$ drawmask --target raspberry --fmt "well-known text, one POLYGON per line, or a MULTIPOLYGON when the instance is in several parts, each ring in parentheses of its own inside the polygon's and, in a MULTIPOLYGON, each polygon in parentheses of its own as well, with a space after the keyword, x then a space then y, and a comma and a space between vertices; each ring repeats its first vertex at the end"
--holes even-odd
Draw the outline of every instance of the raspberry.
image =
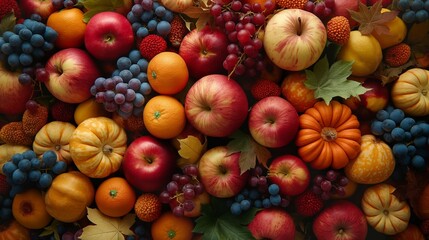
POLYGON ((185 23, 181 18, 180 16, 176 15, 175 16, 170 24, 171 24, 171 30, 168 36, 168 39, 171 45, 176 48, 180 47, 180 45, 185 35, 189 32, 187 28, 186 27, 185 23))
POLYGON ((14 145, 18 145, 31 146, 33 142, 33 138, 26 135, 23 129, 23 125, 22 122, 10 122, 2 127, 0 130, 0 138, 4 143, 14 145))
POLYGON ((11 188, 11 186, 7 181, 7 177, 5 175, 1 174, 0 175, 0 195, 7 196, 9 196, 9 192, 11 188))
POLYGON ((48 121, 48 114, 49 116, 48 108, 45 106, 38 104, 36 109, 32 110, 25 110, 25 111, 22 118, 22 123, 23 129, 25 134, 30 137, 34 137, 37 133, 48 121))
POLYGON ((251 93, 254 98, 259 101, 260 100, 266 97, 273 96, 280 96, 281 92, 281 90, 280 86, 276 83, 270 80, 264 79, 259 79, 261 80, 257 80, 252 86, 251 89, 251 93))
POLYGON ((135 203, 134 208, 136 214, 139 219, 145 222, 151 222, 157 219, 161 215, 162 209, 162 204, 159 199, 158 196, 152 193, 143 193, 143 194, 139 196, 135 203))
POLYGON ((139 48, 142 57, 148 60, 152 59, 153 57, 159 53, 164 52, 167 48, 167 43, 165 39, 158 35, 154 34, 149 34, 148 36, 144 37, 140 43, 139 48))
POLYGON ((66 103, 61 101, 57 101, 51 106, 50 111, 51 115, 53 119, 53 120, 67 122, 71 122, 74 118, 74 112, 76 108, 76 105, 74 104, 66 103))
POLYGON ((294 201, 294 205, 297 213, 305 217, 310 217, 315 215, 323 208, 324 204, 322 199, 320 195, 318 195, 310 190, 308 190, 303 193, 297 196, 294 201))
POLYGON ((282 7, 280 8, 295 9, 304 9, 305 5, 308 1, 309 0, 277 0, 276 2, 278 6, 282 7))
POLYGON ((386 49, 385 52, 384 56, 384 60, 389 66, 394 67, 398 67, 407 63, 411 55, 411 50, 410 46, 405 43, 402 43, 395 45, 386 49))
POLYGON ((332 18, 328 21, 326 29, 327 29, 327 36, 328 40, 337 44, 342 45, 346 43, 349 39, 351 30, 349 21, 346 17, 342 16, 337 16, 332 18))
POLYGON ((16 0, 4 0, 0 1, 0 20, 1 20, 8 14, 13 11, 16 18, 19 19, 21 15, 20 9, 18 5, 16 0))

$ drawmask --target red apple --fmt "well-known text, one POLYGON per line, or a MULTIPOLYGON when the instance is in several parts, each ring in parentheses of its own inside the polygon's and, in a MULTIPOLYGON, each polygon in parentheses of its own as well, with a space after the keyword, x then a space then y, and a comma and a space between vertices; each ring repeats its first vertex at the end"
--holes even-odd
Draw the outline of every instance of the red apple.
POLYGON ((189 32, 183 39, 179 49, 179 53, 186 62, 191 77, 197 79, 210 74, 222 73, 225 71, 223 67, 223 62, 227 55, 228 55, 227 48, 229 41, 224 31, 207 25, 206 27, 200 30, 195 29, 189 32))
POLYGON ((162 190, 170 180, 176 166, 176 155, 170 144, 168 144, 147 134, 146 136, 142 136, 132 141, 129 145, 124 155, 122 166, 124 174, 128 182, 139 190, 146 192, 156 192, 162 190))
POLYGON ((359 95, 359 98, 355 97, 352 97, 346 100, 346 103, 351 109, 356 110, 359 108, 365 108, 371 112, 375 113, 384 108, 389 104, 390 94, 388 88, 384 86, 380 80, 376 79, 368 78, 362 84, 363 87, 370 89, 363 94, 359 95))
POLYGON ((335 4, 333 10, 332 8, 332 12, 331 16, 343 16, 347 18, 350 22, 351 27, 352 26, 356 26, 357 22, 352 19, 350 14, 349 10, 358 11, 359 7, 359 1, 361 0, 335 0, 335 4))
POLYGON ((129 51, 134 47, 134 35, 131 24, 124 15, 114 12, 101 12, 94 15, 87 24, 85 32, 84 41, 87 51, 97 59, 105 61, 108 60, 115 60, 120 57, 128 55, 129 51))
POLYGON ((281 97, 277 96, 270 96, 258 101, 252 108, 249 114, 248 126, 251 134, 255 141, 264 146, 274 148, 282 147, 287 145, 294 139, 299 127, 299 117, 296 110, 288 101, 281 97))
POLYGON ((249 224, 248 228, 252 234, 255 239, 261 239, 282 240, 291 239, 291 240, 295 238, 295 226, 293 218, 283 209, 279 208, 265 208, 258 212, 249 224))
POLYGON ((244 122, 247 116, 248 110, 248 102, 247 97, 244 91, 237 82, 224 75, 216 74, 212 74, 203 77, 193 84, 185 96, 185 111, 188 121, 199 131, 205 135, 213 137, 225 137, 231 134, 239 128, 244 122))
POLYGON ((309 108, 311 107, 319 100, 314 97, 314 90, 310 89, 304 85, 307 78, 304 71, 300 71, 298 72, 289 72, 283 80, 281 84, 281 95, 293 105, 297 111, 297 112, 301 113, 305 112, 309 108))
POLYGON ((28 18, 33 14, 39 14, 42 18, 42 19, 46 21, 50 14, 51 14, 56 11, 54 6, 50 0, 22 0, 18 1, 22 11, 23 12, 23 16, 28 18))
POLYGON ((49 77, 48 81, 44 82, 47 88, 53 96, 62 101, 68 103, 79 103, 83 102, 91 97, 90 89, 96 78, 100 76, 100 73, 95 62, 87 52, 78 48, 66 48, 55 53, 49 58, 45 66, 46 71, 49 73, 49 77))
POLYGON ((315 63, 319 58, 324 50, 327 39, 326 29, 322 21, 317 16, 310 12, 299 9, 285 9, 276 13, 269 19, 264 32, 263 42, 266 54, 273 63, 283 69, 291 71, 300 71, 309 67, 315 63))
POLYGON ((11 115, 17 115, 21 114, 25 111, 26 107, 25 108, 26 103, 31 97, 33 93, 34 86, 33 84, 23 85, 19 83, 18 78, 21 72, 15 72, 8 70, 2 61, 0 61, 0 114, 11 115))
POLYGON ((322 210, 314 220, 313 225, 313 232, 318 240, 330 240, 334 239, 339 240, 365 240, 367 235, 367 222, 361 209, 351 202, 346 200, 339 200, 331 205, 322 210))
POLYGON ((221 198, 226 198, 231 197, 239 193, 246 184, 250 173, 247 171, 241 174, 241 170, 239 164, 240 152, 228 154, 228 148, 225 146, 216 146, 205 152, 199 161, 198 168, 201 181, 205 189, 210 195, 221 198))
POLYGON ((311 176, 308 168, 306 164, 299 157, 289 154, 284 154, 273 159, 269 166, 268 173, 268 177, 271 182, 277 184, 280 189, 280 193, 285 196, 295 196, 300 194, 304 192, 310 184, 310 180, 311 176))

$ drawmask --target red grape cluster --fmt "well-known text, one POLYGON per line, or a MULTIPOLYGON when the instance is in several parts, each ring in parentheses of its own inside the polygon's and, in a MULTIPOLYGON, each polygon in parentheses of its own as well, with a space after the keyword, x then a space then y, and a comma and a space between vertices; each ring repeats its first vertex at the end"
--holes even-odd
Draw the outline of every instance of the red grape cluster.
POLYGON ((305 8, 305 10, 311 12, 321 19, 325 19, 329 16, 330 16, 335 6, 335 0, 326 0, 322 1, 310 0, 306 3, 305 8))
POLYGON ((190 213, 195 207, 195 203, 194 199, 200 194, 204 193, 204 188, 202 184, 198 179, 198 169, 196 165, 192 164, 183 167, 182 170, 183 174, 176 173, 172 176, 172 180, 166 185, 166 189, 160 193, 160 201, 165 204, 169 204, 171 208, 174 215, 179 216, 184 216, 185 211, 190 213))
POLYGON ((316 175, 313 180, 313 193, 320 194, 323 200, 327 200, 330 199, 332 194, 336 194, 340 196, 344 196, 346 192, 345 193, 345 188, 349 182, 347 177, 339 171, 335 170, 327 170, 324 175, 320 174, 316 175))
POLYGON ((223 63, 223 67, 227 70, 230 76, 240 76, 247 75, 252 77, 257 75, 258 72, 264 69, 263 43, 259 35, 264 26, 266 18, 269 14, 272 14, 275 9, 275 3, 271 0, 266 0, 263 7, 258 3, 248 4, 238 0, 234 0, 226 4, 213 4, 210 10, 211 15, 214 17, 216 26, 224 30, 228 37, 230 43, 227 48, 228 54, 223 63))

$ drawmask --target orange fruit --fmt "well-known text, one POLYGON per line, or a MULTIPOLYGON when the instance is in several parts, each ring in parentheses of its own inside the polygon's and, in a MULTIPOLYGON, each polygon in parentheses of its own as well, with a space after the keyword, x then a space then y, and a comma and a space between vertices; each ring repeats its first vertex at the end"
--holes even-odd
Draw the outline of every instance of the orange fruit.
POLYGON ((148 81, 153 90, 160 94, 173 95, 178 93, 183 90, 186 86, 188 81, 189 75, 188 69, 186 64, 183 58, 179 54, 172 52, 165 51, 167 52, 162 52, 156 55, 149 61, 147 69, 148 81))
POLYGON ((134 206, 134 209, 136 214, 139 219, 145 222, 151 222, 155 220, 160 217, 162 210, 162 204, 160 201, 158 196, 152 193, 143 193, 143 194, 139 196, 134 206))
POLYGON ((108 216, 113 217, 120 217, 125 215, 130 212, 133 208, 136 201, 136 195, 134 190, 128 182, 124 178, 120 177, 112 177, 103 181, 99 186, 96 191, 95 196, 95 202, 99 211, 108 216))
POLYGON ((45 206, 44 195, 41 191, 35 188, 31 188, 29 189, 17 194, 13 199, 12 208, 13 217, 23 226, 29 229, 38 229, 43 228, 48 225, 52 221, 52 217, 47 211, 45 206))
POLYGON ((191 218, 185 217, 180 217, 176 216, 170 211, 163 213, 159 218, 152 223, 151 228, 151 235, 154 240, 187 240, 192 239, 193 235, 192 231, 194 226, 193 222, 191 218))
POLYGON ((143 111, 143 120, 147 130, 149 133, 158 138, 165 139, 170 139, 180 134, 184 128, 186 123, 186 118, 185 114, 184 107, 176 98, 170 96, 164 95, 159 95, 150 99, 146 104, 143 111))
POLYGON ((46 25, 50 27, 55 30, 58 34, 55 44, 57 48, 63 49, 68 48, 79 47, 83 46, 84 40, 84 36, 86 25, 83 20, 84 14, 80 9, 76 8, 69 9, 63 9, 59 11, 54 12, 48 17, 46 25))

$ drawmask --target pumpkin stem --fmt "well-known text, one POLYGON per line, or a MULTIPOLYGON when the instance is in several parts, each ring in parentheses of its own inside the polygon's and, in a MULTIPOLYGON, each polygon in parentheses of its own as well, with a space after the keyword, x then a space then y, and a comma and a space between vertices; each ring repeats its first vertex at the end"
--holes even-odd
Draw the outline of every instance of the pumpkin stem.
POLYGON ((334 128, 330 127, 324 127, 321 132, 321 137, 326 141, 334 141, 337 137, 337 132, 334 128))
POLYGON ((104 154, 109 154, 113 152, 113 147, 112 147, 109 145, 104 145, 102 150, 104 154))

